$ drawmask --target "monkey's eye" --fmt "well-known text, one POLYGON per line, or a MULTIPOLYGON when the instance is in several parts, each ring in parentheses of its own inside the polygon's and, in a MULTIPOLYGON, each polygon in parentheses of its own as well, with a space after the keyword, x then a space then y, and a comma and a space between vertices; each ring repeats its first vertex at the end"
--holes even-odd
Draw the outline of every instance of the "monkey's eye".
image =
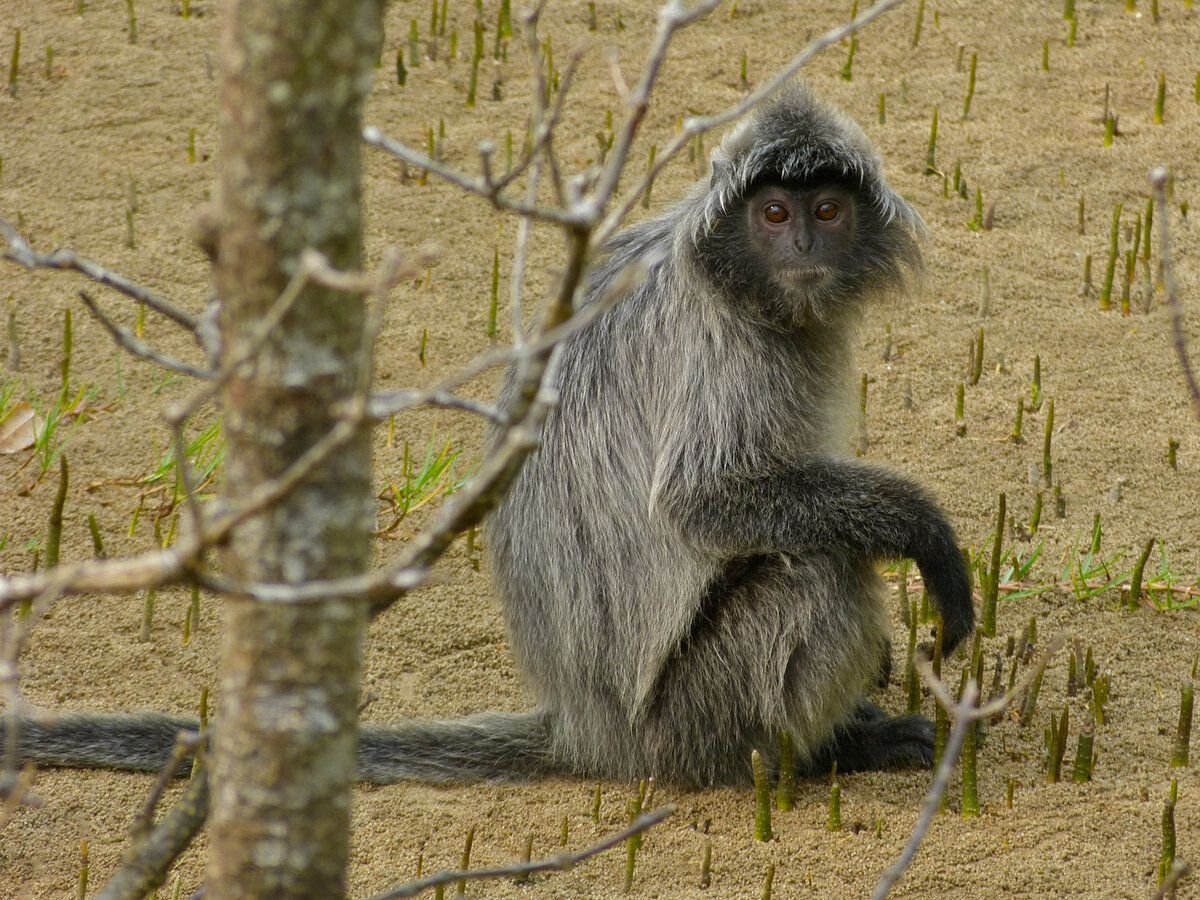
POLYGON ((838 204, 832 201, 826 200, 817 205, 814 211, 814 215, 819 221, 826 222, 832 222, 840 215, 840 208, 838 204))
POLYGON ((790 215, 786 207, 782 204, 778 202, 769 202, 763 209, 763 216, 769 223, 777 225, 784 223, 790 219, 790 215))

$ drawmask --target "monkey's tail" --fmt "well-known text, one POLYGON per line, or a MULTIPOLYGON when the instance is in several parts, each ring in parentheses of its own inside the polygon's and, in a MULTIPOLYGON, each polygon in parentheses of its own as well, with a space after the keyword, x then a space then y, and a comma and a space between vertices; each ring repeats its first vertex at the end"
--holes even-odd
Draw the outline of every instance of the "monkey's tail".
POLYGON ((454 720, 406 722, 387 727, 369 726, 361 729, 358 750, 358 777, 364 781, 383 784, 407 779, 428 783, 525 781, 567 772, 567 768, 554 757, 552 734, 552 718, 546 711, 536 710, 522 713, 485 712, 454 720))
MULTIPOLYGON (((98 714, 80 713, 66 715, 45 721, 22 718, 18 724, 19 760, 47 766, 79 768, 105 768, 136 771, 160 771, 170 759, 180 732, 199 730, 197 722, 152 713, 136 714, 98 714)), ((6 748, 11 731, 0 728, 0 745, 6 748)), ((192 765, 188 760, 181 766, 178 774, 185 775, 192 765)))
MULTIPOLYGON (((555 762, 552 748, 550 715, 541 710, 521 713, 486 712, 456 720, 407 722, 392 726, 366 726, 360 732, 358 750, 358 779, 379 784, 410 780, 432 783, 525 781, 566 771, 564 766, 555 762)), ((198 730, 196 721, 150 713, 138 714, 70 714, 45 722, 22 718, 19 724, 19 759, 47 766, 78 768, 103 768, 137 771, 161 771, 171 757, 179 732, 198 730)), ((177 774, 183 776, 190 772, 191 761, 184 761, 177 774)), ((0 748, 7 743, 7 730, 0 727, 0 748)))

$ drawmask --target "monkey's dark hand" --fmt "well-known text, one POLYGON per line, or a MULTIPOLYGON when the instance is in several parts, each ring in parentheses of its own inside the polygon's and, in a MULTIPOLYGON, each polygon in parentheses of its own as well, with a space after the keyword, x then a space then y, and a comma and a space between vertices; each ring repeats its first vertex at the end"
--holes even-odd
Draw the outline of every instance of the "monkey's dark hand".
POLYGON ((918 565, 924 584, 941 616, 943 623, 942 643, 943 653, 950 653, 973 631, 975 618, 970 575, 950 525, 935 507, 909 553, 918 565))

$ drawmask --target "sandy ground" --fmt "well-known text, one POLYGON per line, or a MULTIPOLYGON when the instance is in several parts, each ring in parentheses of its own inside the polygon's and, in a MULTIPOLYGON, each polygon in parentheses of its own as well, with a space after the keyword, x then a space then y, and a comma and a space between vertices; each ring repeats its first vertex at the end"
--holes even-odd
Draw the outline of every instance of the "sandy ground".
MULTIPOLYGON (((1115 588, 1083 601, 1061 588, 1001 603, 999 637, 985 642, 989 661, 1035 617, 1040 639, 1065 630, 1112 680, 1092 783, 1046 784, 1043 734, 1052 713, 1071 707, 1070 759, 1087 696, 1066 697, 1066 656, 1051 663, 1031 726, 1006 719, 987 729, 980 760, 981 818, 961 819, 956 786, 896 896, 1145 897, 1153 891, 1164 795, 1178 776, 1178 855, 1199 862, 1200 784, 1193 769, 1169 769, 1180 691, 1200 647, 1193 592, 1200 566, 1195 517, 1200 490, 1200 425, 1191 417, 1160 291, 1145 298, 1139 269, 1132 316, 1098 312, 1095 293, 1080 295, 1084 254, 1092 254, 1095 285, 1102 279, 1114 204, 1123 203, 1122 249, 1147 196, 1146 169, 1165 162, 1175 176, 1170 218, 1183 297, 1200 293, 1193 207, 1200 175, 1200 22, 1184 0, 1163 0, 1157 24, 1145 0, 1130 14, 1119 2, 1079 2, 1077 46, 1068 47, 1060 3, 928 1, 918 48, 911 47, 916 7, 911 3, 860 37, 851 81, 840 78, 847 48, 835 48, 808 69, 811 82, 860 120, 885 154, 889 176, 929 222, 928 279, 918 292, 871 311, 861 332, 861 369, 869 376, 867 457, 913 474, 938 494, 968 545, 986 542, 1001 490, 1017 523, 1027 522, 1037 491, 1045 408, 1025 413, 1025 442, 1008 441, 1018 395, 1028 397, 1034 356, 1040 354, 1043 392, 1055 401, 1054 469, 1066 506, 1060 517, 1049 500, 1036 538, 1012 541, 1021 554, 1044 547, 1030 578, 1039 586, 1059 582, 1101 516, 1103 556, 1119 574, 1149 537, 1160 539, 1177 592, 1125 611, 1115 588), (942 178, 923 173, 932 107, 941 109, 937 164, 949 174, 959 161, 972 198, 944 197, 942 178), (985 328, 983 378, 965 394, 965 436, 955 435, 954 399, 977 328, 985 328), (995 212, 991 231, 970 230, 975 187, 995 212), (1105 86, 1120 127, 1113 147, 1102 146, 1105 86), (971 55, 978 54, 978 80, 969 116, 961 117, 971 55), (1167 83, 1165 123, 1151 122, 1158 73, 1167 83), (990 312, 980 316, 983 270, 990 275, 990 312), (1168 438, 1179 440, 1177 469, 1166 465, 1168 438), (1086 196, 1085 230, 1076 227, 1080 195, 1086 196)), ((138 43, 129 43, 125 3, 0 1, 0 47, 7 62, 17 27, 23 42, 16 96, 0 93, 0 215, 18 223, 39 249, 69 245, 199 311, 207 294, 207 268, 188 231, 216 176, 214 45, 220 2, 196 3, 185 21, 169 0, 137 3, 138 43), (131 193, 136 195, 133 249, 126 245, 131 193)), ((925 772, 843 777, 843 832, 826 831, 826 783, 803 783, 796 811, 776 816, 776 840, 756 844, 747 792, 657 790, 679 812, 645 840, 633 892, 647 897, 758 896, 768 865, 775 864, 775 897, 863 897, 902 848, 929 778, 925 772), (712 887, 700 890, 700 858, 712 842, 712 887)), ((78 277, 0 267, 0 297, 15 314, 22 360, 3 382, 41 409, 57 394, 63 309, 75 309, 74 384, 95 388, 94 413, 64 432, 72 470, 63 557, 90 555, 86 516, 96 515, 110 553, 149 548, 159 495, 132 484, 155 467, 169 440, 157 412, 189 385, 121 355, 77 303, 78 277)), ((513 225, 439 185, 400 180, 397 164, 368 152, 369 252, 439 237, 449 249, 421 284, 400 286, 388 301, 378 367, 381 386, 427 384, 489 346, 484 330, 493 250, 507 279, 513 225)), ((591 822, 592 784, 563 781, 518 788, 363 787, 356 795, 352 890, 358 897, 458 859, 466 829, 475 827, 474 863, 511 861, 532 834, 535 855, 557 851, 565 820, 571 849, 620 827, 633 785, 602 784, 601 823, 591 822)), ((142 599, 95 597, 59 602, 37 626, 20 670, 26 698, 46 709, 194 709, 202 686, 214 683, 220 603, 205 598, 199 632, 183 645, 184 591, 159 596, 151 642, 139 642, 142 599)), ((365 688, 377 696, 365 715, 375 721, 524 705, 486 570, 477 573, 459 546, 444 565, 445 581, 398 604, 370 632, 365 688)), ((36 784, 44 807, 19 811, 0 837, 0 896, 74 897, 80 840, 90 841, 92 885, 112 871, 150 777, 46 770, 36 784)), ((419 146, 444 120, 446 161, 471 169, 478 140, 522 131, 527 66, 516 42, 504 64, 483 67, 479 106, 465 108, 468 62, 447 60, 447 39, 398 86, 393 63, 413 18, 428 32, 429 4, 394 2, 387 15, 388 43, 367 118, 388 133, 419 146)), ((746 51, 751 82, 775 70, 813 33, 845 18, 849 3, 739 2, 686 33, 673 53, 634 160, 670 137, 683 111, 714 112, 740 97, 739 58, 746 51)), ((559 65, 574 45, 591 43, 558 141, 566 168, 577 171, 594 157, 605 111, 619 104, 603 55, 611 47, 632 79, 654 30, 648 4, 599 2, 597 33, 588 33, 585 3, 551 3, 545 21, 559 65)), ((28 567, 54 492, 26 453, 0 457, 0 566, 8 573, 28 567)), ((471 896, 617 896, 625 867, 620 851, 532 885, 472 886, 471 896)), ((431 441, 463 447, 461 471, 479 456, 478 424, 447 414, 424 414, 397 425, 418 458, 431 441)), ((654 185, 654 209, 663 208, 697 176, 697 166, 680 159, 654 185)), ((197 359, 187 335, 151 316, 145 337, 163 350, 197 359)), ((559 245, 548 235, 534 247, 533 288, 543 286, 559 245)), ((191 849, 177 868, 185 894, 202 881, 203 845, 191 849)), ((403 454, 379 440, 379 487, 400 474, 403 454)), ((473 4, 450 0, 450 21, 467 47, 473 4)), ((418 512, 379 542, 382 561, 422 517, 418 512)), ((94 287, 107 309, 132 326, 130 303, 94 287)), ((903 708, 902 657, 882 704, 903 708)))

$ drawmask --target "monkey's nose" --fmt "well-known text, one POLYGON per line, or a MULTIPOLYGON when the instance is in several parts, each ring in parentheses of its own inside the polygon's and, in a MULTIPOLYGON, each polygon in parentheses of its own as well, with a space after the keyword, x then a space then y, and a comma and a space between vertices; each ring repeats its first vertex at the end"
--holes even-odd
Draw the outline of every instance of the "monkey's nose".
POLYGON ((794 248, 802 255, 807 255, 813 250, 813 240, 811 235, 806 231, 799 231, 794 239, 794 248))

